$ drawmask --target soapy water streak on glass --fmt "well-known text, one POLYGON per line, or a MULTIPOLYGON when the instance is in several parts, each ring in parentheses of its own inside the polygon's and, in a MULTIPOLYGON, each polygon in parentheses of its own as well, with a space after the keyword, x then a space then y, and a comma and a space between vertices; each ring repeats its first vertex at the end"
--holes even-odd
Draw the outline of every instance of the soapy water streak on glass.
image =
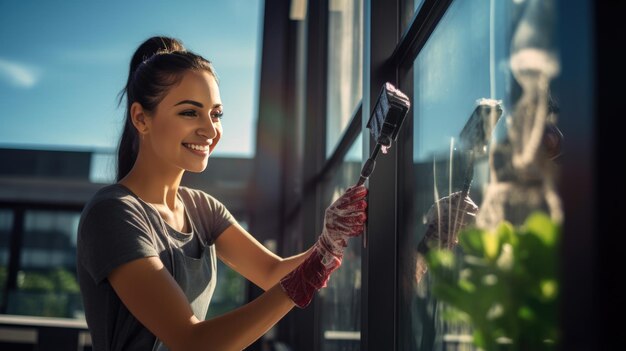
MULTIPOLYGON (((435 158, 433 158, 433 187, 434 203, 437 208, 438 248, 441 249, 453 250, 457 240, 456 235, 460 227, 462 227, 465 219, 458 217, 460 212, 464 215, 464 211, 459 211, 460 202, 456 203, 457 209, 452 211, 448 210, 444 215, 448 218, 442 218, 442 210, 440 202, 440 193, 436 185, 437 174, 435 158), (442 228, 448 228, 444 232, 442 236, 442 228), (447 220, 447 225, 442 222, 447 220), (454 211, 454 219, 451 217, 454 211)), ((434 311, 434 319, 437 330, 445 330, 445 334, 442 337, 446 339, 447 349, 458 351, 469 351, 473 349, 470 342, 456 342, 447 339, 453 339, 463 336, 470 336, 472 332, 470 325, 461 321, 451 321, 443 317, 445 315, 451 312, 450 307, 445 304, 440 304, 434 311)), ((455 138, 451 136, 449 147, 448 189, 446 194, 452 194, 453 188, 454 158, 456 147, 455 138)), ((418 287, 421 285, 423 289, 427 289, 424 284, 420 284, 421 278, 427 270, 427 266, 422 255, 418 253, 416 268, 416 275, 419 274, 417 282, 418 287)), ((449 203, 445 206, 456 206, 449 203)))
POLYGON ((554 19, 556 15, 553 0, 529 0, 524 3, 524 13, 515 30, 511 45, 510 65, 511 73, 522 89, 521 97, 515 102, 510 115, 504 116, 506 122, 509 145, 504 146, 491 143, 490 150, 491 179, 485 190, 485 197, 477 218, 477 225, 484 228, 494 228, 504 219, 519 225, 530 212, 541 209, 546 210, 555 221, 561 222, 563 217, 560 199, 556 191, 554 164, 541 153, 541 145, 549 116, 550 82, 559 74, 560 68, 559 62, 553 43, 554 19), (499 179, 502 175, 495 170, 493 161, 495 153, 504 151, 509 159, 512 176, 503 181, 499 179))
MULTIPOLYGON (((451 308, 445 304, 441 304, 436 306, 432 306, 433 320, 436 325, 436 329, 446 331, 442 338, 447 343, 446 350, 465 351, 475 350, 472 344, 472 328, 468 324, 461 321, 449 321, 441 316, 451 313, 451 308)), ((453 223, 451 211, 447 211, 442 215, 442 209, 439 201, 441 194, 436 184, 438 178, 436 157, 433 157, 433 190, 434 206, 436 207, 438 248, 453 249, 455 240, 454 235, 464 219, 455 218, 453 223), (454 228, 446 230, 446 239, 442 235, 443 233, 442 228, 451 228, 451 223, 454 228), (448 221, 447 227, 442 221, 448 221), (441 218, 444 216, 448 218, 441 218)), ((427 298, 429 289, 429 284, 428 279, 423 279, 428 271, 428 266, 425 258, 423 254, 418 252, 415 258, 415 265, 414 276, 416 284, 414 292, 422 299, 427 298)), ((455 138, 450 138, 449 157, 448 194, 452 193, 453 164, 455 145, 455 138)), ((423 219, 424 224, 428 221, 425 215, 423 219)), ((457 215, 459 211, 454 211, 457 215)))
MULTIPOLYGON (((452 185, 454 162, 454 137, 450 137, 449 157, 450 163, 449 163, 448 186, 448 194, 452 194, 452 185)), ((451 231, 449 228, 445 236, 447 236, 446 240, 448 247, 446 248, 451 248, 451 242, 450 237, 453 232, 454 234, 454 229, 451 231)), ((452 220, 451 215, 452 211, 448 211, 448 229, 451 223, 452 225, 452 220)), ((442 244, 441 242, 442 238, 441 233, 439 233, 439 245, 441 248, 442 244)), ((439 223, 439 231, 441 231, 441 223, 439 223)), ((440 208, 438 208, 438 213, 440 213, 440 208)), ((438 198, 435 198, 436 202, 438 198)))

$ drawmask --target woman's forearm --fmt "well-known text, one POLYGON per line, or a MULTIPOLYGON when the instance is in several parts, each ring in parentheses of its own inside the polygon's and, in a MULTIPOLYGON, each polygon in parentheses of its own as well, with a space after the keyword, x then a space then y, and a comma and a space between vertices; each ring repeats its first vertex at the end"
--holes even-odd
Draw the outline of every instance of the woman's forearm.
POLYGON ((275 266, 270 273, 268 280, 268 286, 271 287, 278 283, 283 277, 292 271, 304 261, 310 254, 314 247, 311 247, 306 251, 296 255, 285 258, 278 262, 275 266))
POLYGON ((242 350, 263 335, 295 306, 293 302, 285 293, 280 285, 277 284, 266 292, 251 302, 233 311, 216 318, 198 323, 194 325, 188 345, 184 345, 184 350, 242 350))

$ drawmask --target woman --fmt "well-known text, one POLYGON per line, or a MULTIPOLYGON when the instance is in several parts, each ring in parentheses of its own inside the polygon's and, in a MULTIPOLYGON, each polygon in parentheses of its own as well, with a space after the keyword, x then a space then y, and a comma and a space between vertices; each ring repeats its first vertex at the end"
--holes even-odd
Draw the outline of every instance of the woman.
POLYGON ((119 148, 117 183, 103 188, 84 208, 79 227, 77 263, 79 280, 94 350, 241 350, 256 340, 296 305, 302 308, 309 304, 315 291, 325 286, 330 274, 340 266, 347 239, 363 232, 367 190, 363 187, 351 188, 326 210, 324 228, 316 244, 304 253, 283 259, 267 250, 240 226, 221 203, 204 192, 179 186, 184 171, 201 172, 206 168, 208 159, 222 136, 221 120, 223 109, 215 73, 209 61, 188 51, 175 39, 154 36, 143 43, 134 53, 125 92, 127 104, 125 125, 119 148), (266 292, 248 304, 220 317, 204 321, 216 282, 216 256, 266 292))

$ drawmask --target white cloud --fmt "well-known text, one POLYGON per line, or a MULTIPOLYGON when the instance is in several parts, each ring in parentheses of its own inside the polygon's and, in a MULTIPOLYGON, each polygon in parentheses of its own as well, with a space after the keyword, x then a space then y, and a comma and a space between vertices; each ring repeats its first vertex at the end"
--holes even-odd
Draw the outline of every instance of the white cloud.
POLYGON ((39 74, 38 74, 36 69, 30 66, 0 58, 0 80, 5 80, 10 84, 19 88, 31 88, 37 83, 39 74))

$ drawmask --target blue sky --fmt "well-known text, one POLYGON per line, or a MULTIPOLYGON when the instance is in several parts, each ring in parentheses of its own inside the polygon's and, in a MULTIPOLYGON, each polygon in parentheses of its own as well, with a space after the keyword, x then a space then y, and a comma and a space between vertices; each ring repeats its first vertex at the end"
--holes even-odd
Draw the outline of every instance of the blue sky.
POLYGON ((34 0, 0 0, 0 147, 66 150, 115 150, 124 113, 123 107, 117 107, 117 95, 126 80, 130 58, 136 47, 145 39, 154 35, 167 35, 181 39, 189 49, 199 53, 213 62, 219 76, 222 99, 225 106, 224 135, 216 151, 217 156, 253 157, 257 108, 258 65, 260 58, 263 0, 179 0, 175 1, 153 0, 68 0, 62 1, 34 0))

